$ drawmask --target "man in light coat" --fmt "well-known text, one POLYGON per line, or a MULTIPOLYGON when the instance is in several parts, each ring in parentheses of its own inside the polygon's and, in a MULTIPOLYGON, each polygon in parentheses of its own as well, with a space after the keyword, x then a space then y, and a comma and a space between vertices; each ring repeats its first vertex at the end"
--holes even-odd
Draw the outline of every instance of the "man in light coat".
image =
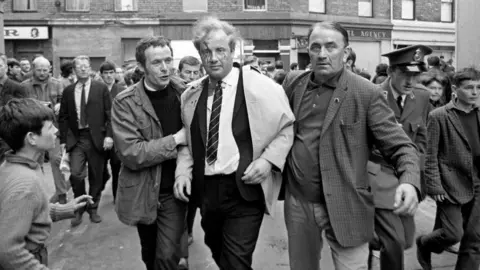
POLYGON ((213 257, 220 269, 251 269, 253 255, 264 213, 273 213, 274 207, 281 185, 281 173, 293 140, 293 126, 294 118, 282 88, 271 80, 247 66, 241 69, 233 67, 233 57, 236 43, 239 38, 238 31, 228 23, 214 18, 207 18, 197 22, 194 31, 194 43, 201 57, 207 76, 193 83, 182 95, 182 119, 186 129, 189 152, 178 154, 176 176, 174 191, 177 197, 186 201, 193 200, 200 205, 202 214, 202 227, 205 232, 205 242, 212 252, 213 257))

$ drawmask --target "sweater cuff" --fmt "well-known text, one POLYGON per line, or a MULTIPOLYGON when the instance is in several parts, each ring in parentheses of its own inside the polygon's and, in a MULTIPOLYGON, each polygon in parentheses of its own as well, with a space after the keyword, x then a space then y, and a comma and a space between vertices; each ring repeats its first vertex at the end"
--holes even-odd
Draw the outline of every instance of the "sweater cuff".
POLYGON ((75 216, 75 204, 74 200, 73 200, 68 203, 63 205, 58 203, 52 204, 50 204, 50 215, 52 219, 54 222, 66 219, 74 218, 75 216))

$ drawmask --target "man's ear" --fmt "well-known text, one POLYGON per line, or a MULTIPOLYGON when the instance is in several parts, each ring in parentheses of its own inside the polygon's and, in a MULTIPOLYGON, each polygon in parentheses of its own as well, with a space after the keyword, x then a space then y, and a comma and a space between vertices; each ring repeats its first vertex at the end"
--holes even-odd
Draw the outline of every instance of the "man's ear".
POLYGON ((145 69, 143 65, 139 62, 137 62, 137 65, 141 72, 142 71, 144 73, 145 73, 145 69))
POLYGON ((36 137, 37 135, 32 132, 28 132, 25 137, 24 140, 24 145, 32 145, 32 146, 36 145, 36 137))
POLYGON ((451 88, 453 93, 456 93, 458 88, 457 87, 456 85, 452 85, 451 88))

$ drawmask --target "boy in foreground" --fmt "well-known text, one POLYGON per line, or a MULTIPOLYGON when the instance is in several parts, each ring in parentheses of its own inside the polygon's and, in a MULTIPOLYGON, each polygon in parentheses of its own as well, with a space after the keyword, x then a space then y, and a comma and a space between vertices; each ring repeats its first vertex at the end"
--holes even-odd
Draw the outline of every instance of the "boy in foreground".
POLYGON ((47 195, 44 189, 45 181, 37 161, 45 152, 54 148, 57 129, 53 124, 55 117, 52 110, 33 99, 13 99, 0 109, 0 137, 8 144, 11 149, 6 155, 5 161, 0 167, 0 269, 11 270, 35 269, 42 270, 47 269, 48 254, 45 244, 50 233, 52 221, 75 217, 74 212, 84 207, 87 202, 91 203, 91 197, 86 195, 77 198, 64 205, 56 204, 49 204, 47 195))
POLYGON ((435 200, 437 205, 437 214, 434 229, 432 233, 417 238, 417 259, 424 270, 432 270, 431 253, 441 253, 447 248, 457 242, 461 242, 455 270, 479 269, 480 263, 480 134, 480 113, 477 103, 480 96, 480 71, 473 68, 468 68, 456 73, 453 78, 453 87, 455 98, 446 105, 431 112, 428 121, 428 129, 427 152, 425 168, 426 186, 427 194, 435 200))

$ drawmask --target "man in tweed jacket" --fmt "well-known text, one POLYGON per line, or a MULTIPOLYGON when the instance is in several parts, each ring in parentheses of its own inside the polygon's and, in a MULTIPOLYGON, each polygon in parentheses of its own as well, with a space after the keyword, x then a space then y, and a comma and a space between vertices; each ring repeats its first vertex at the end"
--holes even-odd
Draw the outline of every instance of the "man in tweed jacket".
POLYGON ((374 143, 386 158, 391 161, 398 173, 400 183, 395 195, 395 213, 414 215, 418 202, 418 195, 420 188, 419 158, 415 146, 396 121, 383 93, 374 85, 344 68, 343 59, 348 50, 348 34, 338 23, 323 22, 314 25, 309 32, 309 50, 312 66, 312 71, 299 74, 294 72, 287 77, 283 84, 291 103, 296 120, 294 127, 295 134, 293 147, 287 160, 286 173, 285 219, 288 233, 290 269, 301 270, 318 269, 322 245, 322 231, 326 230, 326 237, 332 250, 335 269, 367 269, 368 243, 373 238, 374 220, 374 210, 373 197, 367 175, 367 161, 374 143))
POLYGON ((456 243, 461 242, 455 270, 473 269, 479 269, 480 263, 480 139, 480 112, 477 104, 480 94, 480 71, 470 68, 456 73, 453 78, 454 90, 456 98, 446 105, 436 109, 430 113, 427 126, 428 130, 427 151, 425 167, 426 191, 437 203, 437 215, 433 233, 417 238, 417 257, 424 270, 432 269, 431 262, 431 252, 441 253, 448 247, 456 243))

